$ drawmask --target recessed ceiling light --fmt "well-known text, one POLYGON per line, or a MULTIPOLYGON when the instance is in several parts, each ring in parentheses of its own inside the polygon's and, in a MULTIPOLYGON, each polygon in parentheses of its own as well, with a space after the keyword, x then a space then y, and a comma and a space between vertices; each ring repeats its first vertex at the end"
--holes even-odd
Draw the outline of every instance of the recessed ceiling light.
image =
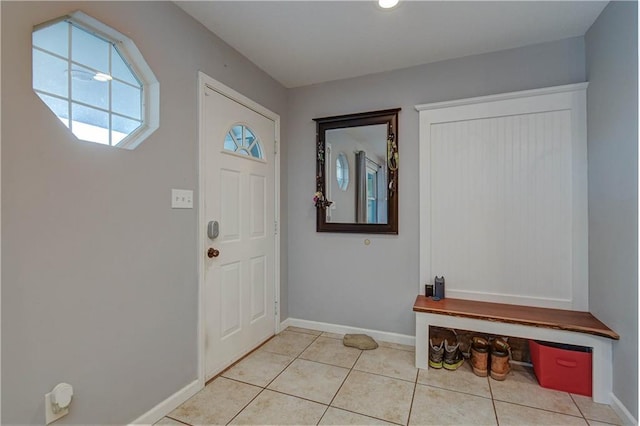
POLYGON ((388 9, 392 8, 398 4, 399 0, 378 0, 378 3, 381 8, 388 9))

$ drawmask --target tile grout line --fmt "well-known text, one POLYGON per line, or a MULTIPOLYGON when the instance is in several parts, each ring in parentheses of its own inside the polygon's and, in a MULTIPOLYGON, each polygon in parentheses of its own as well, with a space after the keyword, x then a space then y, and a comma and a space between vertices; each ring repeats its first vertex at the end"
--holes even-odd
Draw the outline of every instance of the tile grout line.
MULTIPOLYGON (((399 380, 411 383, 411 381, 409 380, 399 378, 361 370, 355 368, 360 358, 364 354, 365 350, 360 350, 360 353, 352 365, 347 375, 336 392, 319 421, 318 424, 323 418, 338 394, 349 376, 354 371, 361 372, 366 374, 370 374, 376 376, 399 380)), ((364 414, 343 408, 333 407, 334 408, 382 421, 398 425, 401 424, 387 420, 364 414)), ((416 368, 416 376, 414 382, 414 390, 412 396, 412 401, 409 410, 409 417, 413 403, 413 396, 415 393, 416 384, 419 373, 419 368, 416 368)), ((410 352, 410 351, 398 348, 387 347, 378 345, 382 348, 406 352, 410 352)), ((321 335, 318 337, 332 338, 339 341, 341 339, 321 335)), ((317 362, 323 364, 325 364, 318 361, 308 360, 306 361, 317 362)), ((332 364, 326 364, 327 365, 336 366, 332 364)), ((407 421, 408 423, 409 418, 408 416, 407 421)))
POLYGON ((167 415, 163 417, 168 418, 172 420, 176 421, 180 423, 189 426, 193 426, 189 423, 187 423, 179 419, 172 417, 168 415, 167 415))
POLYGON ((485 396, 463 391, 451 389, 449 388, 433 385, 432 384, 418 383, 418 385, 432 388, 445 391, 457 393, 461 395, 462 396, 467 396, 485 399, 486 400, 492 400, 492 396, 485 396))
MULTIPOLYGON (((314 339, 300 351, 300 353, 293 358, 292 361, 287 364, 284 369, 273 378, 265 387, 265 389, 275 381, 295 360, 299 359, 299 355, 301 354, 307 349, 316 341, 319 336, 314 336, 314 339)), ((279 355, 283 355, 283 354, 276 353, 279 355)), ((306 334, 304 333, 297 333, 300 334, 306 334)), ((290 355, 284 355, 286 356, 292 356, 290 355)), ((311 334, 307 334, 305 335, 309 335, 311 334)), ((273 353, 275 352, 271 352, 269 353, 273 353)), ((267 352, 269 351, 264 351, 267 352)))
POLYGON ((589 424, 589 422, 585 415, 580 408, 571 394, 572 393, 568 393, 571 400, 575 405, 577 407, 579 412, 585 421, 589 424))
POLYGON ((396 380, 400 380, 404 382, 413 383, 415 382, 412 380, 408 380, 405 378, 401 378, 372 372, 358 369, 353 368, 355 369, 353 370, 360 372, 377 376, 396 380))
POLYGON ((494 416, 496 420, 496 425, 499 426, 500 422, 498 416, 496 406, 496 401, 493 394, 493 390, 491 384, 490 376, 488 373, 486 378, 489 388, 492 404, 494 412, 494 416))
MULTIPOLYGON (((345 408, 332 406, 331 404, 333 403, 338 393, 339 393, 350 374, 354 371, 363 372, 354 368, 360 358, 364 352, 364 350, 360 350, 360 353, 349 370, 349 372, 336 392, 333 397, 322 416, 318 422, 318 424, 321 422, 329 408, 333 408, 355 414, 384 422, 401 426, 405 426, 394 422, 373 416, 353 411, 345 408)), ((386 375, 381 377, 387 377, 386 375)))
MULTIPOLYGON (((205 385, 203 389, 205 388, 215 380, 221 377, 225 379, 234 381, 236 382, 261 388, 261 391, 257 393, 255 397, 250 400, 242 409, 231 418, 227 424, 231 422, 243 410, 259 395, 261 394, 264 389, 260 386, 253 384, 245 382, 224 376, 223 374, 230 370, 238 364, 244 360, 257 351, 268 342, 273 339, 277 335, 274 335, 267 339, 236 361, 205 382, 205 385)), ((191 426, 190 424, 174 418, 167 415, 166 417, 171 418, 171 419, 182 423, 191 426)))
POLYGON ((417 389, 419 373, 420 373, 420 369, 418 368, 417 368, 413 391, 407 419, 407 425, 409 424, 411 417, 413 406, 415 399, 415 394, 417 389))
POLYGON ((531 405, 527 405, 520 403, 505 400, 497 398, 493 395, 493 390, 491 385, 490 374, 487 377, 491 394, 491 398, 493 402, 494 410, 499 426, 499 423, 495 403, 500 402, 504 403, 546 412, 556 414, 568 416, 576 418, 581 418, 589 424, 589 419, 586 418, 573 398, 571 393, 565 392, 570 396, 571 400, 578 409, 580 415, 571 414, 563 412, 551 410, 546 408, 536 407, 531 405))
MULTIPOLYGON (((253 398, 236 413, 226 424, 228 425, 244 411, 254 400, 266 390, 268 386, 288 368, 299 356, 296 356, 270 381, 265 387, 261 387, 261 391, 256 394, 254 398, 253 398)), ((319 336, 314 336, 314 338, 300 353, 304 352, 317 338, 319 336)), ((269 341, 278 335, 274 335, 269 341)), ((264 351, 268 353, 272 353, 274 352, 264 351)), ((281 353, 276 355, 282 355, 281 353)), ((303 333, 297 333, 300 334, 305 334, 303 333)))
MULTIPOLYGON (((458 393, 462 395, 470 396, 479 398, 488 399, 492 399, 492 396, 485 396, 472 393, 444 387, 432 384, 424 383, 419 383, 418 381, 417 385, 433 388, 446 391, 458 393)), ((386 377, 388 376, 383 376, 386 377)))
POLYGON ((228 425, 241 413, 260 395, 264 392, 265 388, 261 388, 260 392, 259 392, 245 405, 225 424, 228 425))
MULTIPOLYGON (((378 376, 388 378, 399 380, 411 383, 415 381, 411 380, 404 378, 391 376, 375 372, 368 371, 364 370, 361 370, 355 367, 355 363, 353 368, 356 372, 357 371, 378 376)), ((402 352, 408 352, 410 351, 405 351, 401 349, 393 348, 389 348, 383 347, 381 348, 402 352)), ((416 372, 417 375, 419 372, 420 368, 414 367, 417 371, 416 372)))
POLYGON ((351 367, 347 367, 339 365, 333 364, 327 363, 329 362, 324 362, 306 358, 297 358, 303 361, 305 361, 317 363, 319 364, 328 366, 341 368, 351 370, 351 367))
MULTIPOLYGON (((531 406, 532 405, 524 405, 524 404, 497 399, 495 401, 518 406, 546 412, 556 414, 567 416, 575 418, 581 418, 588 421, 590 419, 586 419, 581 413, 580 415, 570 414, 558 411, 554 411, 549 409, 531 406)), ((591 420, 594 421, 598 421, 596 420, 591 420)), ((605 422, 600 422, 603 423, 607 423, 605 422)))
POLYGON ((347 379, 353 370, 354 367, 362 355, 364 351, 360 349, 360 353, 356 359, 353 363, 347 374, 340 385, 327 406, 323 414, 318 421, 317 425, 318 424, 320 423, 326 414, 329 408, 334 401, 338 393, 339 393, 347 379))
POLYGON ((205 381, 205 387, 211 383, 216 379, 220 377, 224 377, 223 374, 230 370, 238 364, 260 349, 260 348, 273 339, 277 335, 274 335, 267 339, 247 353, 227 367, 211 378, 205 381))
MULTIPOLYGON (((576 406, 581 414, 583 418, 586 422, 588 424, 590 424, 589 420, 586 416, 585 414, 575 400, 572 394, 569 392, 568 394, 572 401, 576 406)), ((596 421, 598 420, 593 420, 593 419, 591 420, 596 421)))

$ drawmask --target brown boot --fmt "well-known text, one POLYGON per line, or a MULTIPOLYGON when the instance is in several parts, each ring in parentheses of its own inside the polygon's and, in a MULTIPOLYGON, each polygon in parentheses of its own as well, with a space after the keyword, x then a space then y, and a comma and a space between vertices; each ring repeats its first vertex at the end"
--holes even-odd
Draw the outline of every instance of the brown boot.
POLYGON ((473 371, 476 375, 482 377, 486 377, 488 372, 489 350, 489 344, 487 340, 481 337, 476 336, 472 338, 471 349, 471 363, 473 371))
POLYGON ((495 380, 501 381, 505 380, 510 370, 509 358, 510 346, 503 340, 498 338, 493 341, 491 348, 491 377, 495 380))

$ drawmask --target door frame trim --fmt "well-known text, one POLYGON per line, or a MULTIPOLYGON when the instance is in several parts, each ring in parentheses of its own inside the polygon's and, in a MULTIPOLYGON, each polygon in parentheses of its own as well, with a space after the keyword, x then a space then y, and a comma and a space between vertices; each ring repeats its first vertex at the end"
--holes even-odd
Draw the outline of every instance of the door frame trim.
MULTIPOLYGON (((275 127, 275 145, 280 145, 280 116, 202 72, 198 72, 198 210, 197 214, 198 232, 197 240, 198 278, 198 357, 197 364, 199 388, 204 387, 206 374, 205 365, 205 341, 206 335, 205 312, 205 259, 204 255, 206 244, 205 234, 206 226, 206 218, 204 214, 205 188, 205 170, 204 145, 205 141, 204 116, 204 102, 205 92, 207 88, 215 91, 274 121, 275 127)), ((274 237, 274 303, 276 307, 274 318, 274 333, 277 334, 280 330, 280 227, 280 149, 265 143, 265 149, 275 149, 274 208, 274 220, 279 225, 274 237)))

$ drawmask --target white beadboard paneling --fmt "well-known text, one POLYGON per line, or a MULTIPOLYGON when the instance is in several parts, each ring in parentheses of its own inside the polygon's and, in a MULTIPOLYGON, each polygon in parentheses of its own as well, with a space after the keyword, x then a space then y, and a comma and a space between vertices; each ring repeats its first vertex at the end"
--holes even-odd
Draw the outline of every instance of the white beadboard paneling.
POLYGON ((468 104, 458 100, 454 105, 441 108, 421 107, 421 179, 421 284, 432 281, 434 275, 445 275, 447 296, 521 304, 584 310, 588 309, 586 267, 586 175, 586 148, 583 125, 584 85, 546 92, 524 92, 521 98, 512 94, 503 98, 492 96, 484 104, 475 98, 468 104))
POLYGON ((436 124, 432 126, 432 152, 430 168, 432 177, 432 265, 435 274, 445 276, 450 284, 449 289, 454 291, 479 292, 490 290, 506 295, 542 298, 550 296, 562 300, 571 300, 571 196, 569 184, 571 177, 570 141, 567 137, 570 115, 566 110, 541 113, 436 124))

